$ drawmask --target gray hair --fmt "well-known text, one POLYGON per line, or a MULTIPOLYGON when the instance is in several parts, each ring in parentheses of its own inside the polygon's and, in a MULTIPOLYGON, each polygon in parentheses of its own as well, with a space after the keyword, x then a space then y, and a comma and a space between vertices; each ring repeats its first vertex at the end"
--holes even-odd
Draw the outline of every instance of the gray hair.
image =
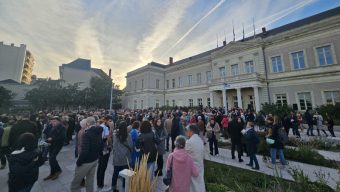
POLYGON ((186 127, 186 128, 187 131, 191 131, 195 134, 199 134, 199 129, 197 125, 190 125, 186 127))
POLYGON ((85 128, 86 126, 87 121, 88 120, 84 119, 80 121, 80 124, 81 128, 85 128))
POLYGON ((186 138, 183 136, 177 136, 175 141, 175 145, 177 149, 184 149, 185 147, 186 142, 186 138))
POLYGON ((86 117, 86 122, 89 127, 91 126, 96 125, 96 121, 94 117, 92 116, 87 118, 86 117))

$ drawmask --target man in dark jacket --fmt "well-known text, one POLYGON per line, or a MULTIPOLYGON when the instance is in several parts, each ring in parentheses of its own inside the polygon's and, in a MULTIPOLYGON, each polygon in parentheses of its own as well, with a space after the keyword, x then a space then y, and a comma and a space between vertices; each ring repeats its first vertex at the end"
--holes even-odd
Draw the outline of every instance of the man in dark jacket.
POLYGON ((172 124, 171 133, 172 147, 172 151, 174 151, 175 147, 175 140, 178 135, 179 137, 180 131, 180 126, 179 128, 180 119, 175 112, 174 114, 173 112, 173 117, 172 124))
POLYGON ((243 162, 243 159, 241 158, 242 154, 241 136, 242 136, 241 132, 243 128, 243 123, 241 118, 235 115, 232 116, 232 121, 229 123, 228 128, 228 132, 231 138, 232 147, 231 151, 232 157, 232 159, 235 159, 235 148, 237 147, 239 162, 243 162))
POLYGON ((66 130, 64 126, 62 124, 58 116, 56 116, 51 119, 52 127, 51 131, 50 132, 47 141, 50 145, 49 150, 49 159, 50 169, 51 167, 50 175, 43 179, 45 180, 45 181, 50 179, 54 180, 58 178, 62 171, 60 167, 56 158, 58 154, 61 150, 64 144, 64 141, 66 137, 66 130))
POLYGON ((308 124, 307 135, 310 136, 314 136, 313 131, 313 118, 311 114, 310 113, 310 109, 307 109, 304 115, 305 117, 306 123, 308 124))
POLYGON ((87 117, 86 122, 88 127, 85 131, 83 136, 80 154, 78 159, 76 163, 77 165, 72 183, 71 184, 71 192, 80 191, 82 181, 86 176, 86 191, 93 191, 94 181, 94 177, 99 156, 102 151, 102 134, 103 128, 96 126, 96 120, 92 117, 87 117))

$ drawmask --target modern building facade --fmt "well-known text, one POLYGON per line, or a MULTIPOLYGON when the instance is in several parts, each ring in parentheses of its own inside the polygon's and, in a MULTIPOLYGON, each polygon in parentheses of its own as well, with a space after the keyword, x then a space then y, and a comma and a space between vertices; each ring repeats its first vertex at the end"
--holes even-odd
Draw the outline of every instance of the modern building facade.
POLYGON ((228 43, 224 42, 223 46, 176 62, 170 57, 168 65, 152 62, 143 67, 128 73, 126 77, 127 83, 125 90, 124 107, 135 109, 156 108, 162 106, 201 106, 224 107, 230 109, 234 107, 261 109, 261 104, 266 103, 288 104, 301 111, 325 104, 334 104, 340 101, 340 67, 339 63, 340 51, 340 7, 334 9, 267 31, 264 27, 261 33, 243 40, 228 43))
POLYGON ((92 77, 102 77, 109 78, 107 74, 100 69, 95 68, 91 68, 91 60, 79 58, 67 64, 63 64, 59 67, 60 79, 63 80, 64 85, 72 85, 76 83, 80 83, 79 85, 80 89, 84 89, 88 87, 90 87, 90 81, 92 77))
POLYGON ((2 42, 0 42, 0 81, 9 79, 17 82, 20 83, 30 84, 31 83, 31 79, 33 68, 35 61, 33 56, 31 52, 27 50, 26 45, 22 44, 18 47, 13 44, 9 45, 7 45, 2 42))

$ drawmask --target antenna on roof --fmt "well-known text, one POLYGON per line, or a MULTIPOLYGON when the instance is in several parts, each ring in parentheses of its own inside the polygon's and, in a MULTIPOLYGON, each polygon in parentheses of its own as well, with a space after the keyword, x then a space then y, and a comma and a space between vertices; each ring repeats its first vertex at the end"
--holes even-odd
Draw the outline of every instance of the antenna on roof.
POLYGON ((255 40, 255 34, 256 36, 255 31, 255 27, 254 16, 253 18, 253 29, 254 33, 253 37, 255 40))
POLYGON ((233 34, 233 41, 235 41, 235 37, 234 24, 233 20, 232 20, 233 34))
POLYGON ((242 38, 243 42, 245 38, 244 25, 242 22, 243 34, 243 40, 242 38))
POLYGON ((218 34, 216 34, 217 39, 216 43, 217 41, 217 49, 219 47, 218 42, 218 34))

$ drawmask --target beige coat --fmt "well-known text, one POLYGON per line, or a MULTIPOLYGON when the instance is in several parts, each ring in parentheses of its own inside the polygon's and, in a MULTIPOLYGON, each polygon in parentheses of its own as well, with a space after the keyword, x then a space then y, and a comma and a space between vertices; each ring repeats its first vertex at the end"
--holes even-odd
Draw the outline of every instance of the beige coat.
POLYGON ((209 122, 207 125, 207 129, 206 127, 207 135, 207 136, 210 140, 209 135, 213 135, 212 134, 213 131, 216 136, 216 139, 219 140, 220 136, 220 127, 218 123, 216 122, 215 121, 215 126, 213 127, 212 128, 209 122))

